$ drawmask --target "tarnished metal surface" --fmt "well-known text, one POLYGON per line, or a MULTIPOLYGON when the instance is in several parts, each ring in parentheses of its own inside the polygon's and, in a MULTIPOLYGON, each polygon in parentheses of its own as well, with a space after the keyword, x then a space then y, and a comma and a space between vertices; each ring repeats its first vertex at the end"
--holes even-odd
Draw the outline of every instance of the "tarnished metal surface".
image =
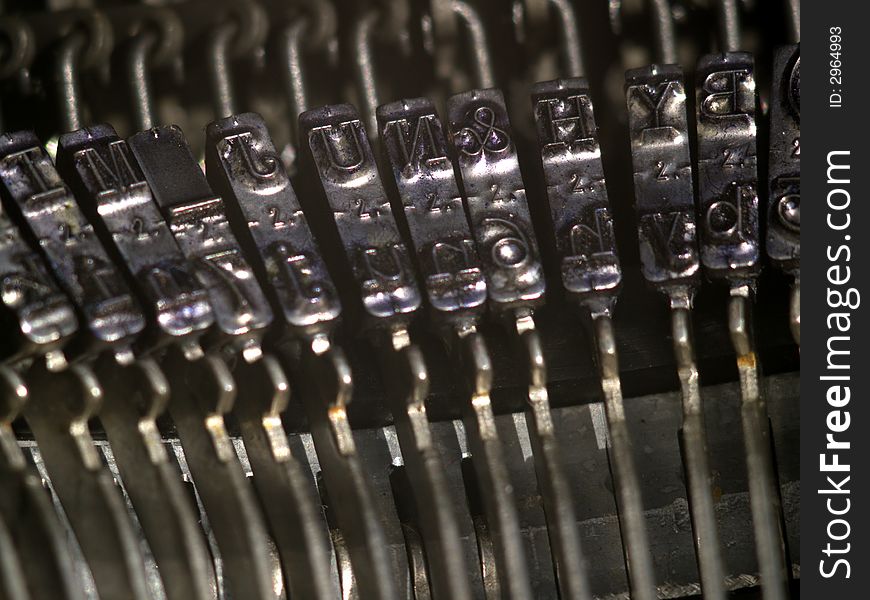
POLYGON ((730 52, 702 57, 697 68, 698 86, 696 108, 697 113, 699 214, 701 246, 701 261, 708 276, 715 279, 744 277, 748 280, 755 278, 760 268, 759 211, 756 138, 757 128, 755 115, 756 93, 754 60, 750 54, 730 52))
POLYGON ((681 285, 697 283, 700 274, 691 165, 686 108, 686 93, 681 69, 673 65, 654 65, 626 72, 626 90, 635 187, 635 200, 642 270, 647 281, 657 285, 681 285))
POLYGON ((532 101, 560 265, 563 286, 588 312, 593 322, 592 335, 599 368, 610 442, 613 475, 626 556, 632 570, 632 588, 638 596, 648 592, 650 582, 642 579, 648 571, 651 559, 645 524, 642 519, 643 505, 639 490, 639 481, 631 450, 631 440, 626 424, 612 314, 622 277, 616 246, 593 110, 586 81, 581 78, 540 83, 533 88, 532 101))
POLYGON ((130 284, 140 295, 149 320, 149 329, 140 345, 150 350, 172 342, 182 344, 191 352, 197 353, 198 338, 214 323, 214 316, 206 290, 197 278, 194 266, 185 260, 154 200, 151 190, 126 142, 118 137, 110 125, 99 125, 60 136, 57 157, 58 169, 70 185, 83 212, 90 220, 103 244, 118 257, 129 275, 130 284))
POLYGON ((431 102, 425 99, 413 99, 382 106, 378 110, 379 126, 416 256, 416 263, 422 274, 431 316, 452 347, 453 357, 465 373, 465 386, 470 396, 463 404, 464 422, 485 514, 486 527, 477 526, 477 542, 487 597, 515 597, 529 593, 528 569, 522 548, 518 518, 498 435, 495 429, 490 397, 492 369, 485 341, 476 328, 486 300, 486 285, 480 261, 463 207, 443 127, 431 102))
POLYGON ((612 213, 610 209, 598 135, 587 81, 583 79, 567 79, 535 84, 532 93, 532 102, 547 188, 547 192, 559 259, 562 283, 566 290, 580 300, 593 304, 600 298, 605 306, 615 296, 621 283, 622 275, 617 252, 612 213))
POLYGON ((715 512, 698 369, 695 358, 691 322, 691 311, 694 294, 700 281, 700 264, 695 215, 692 165, 690 161, 685 89, 681 69, 675 65, 651 66, 626 73, 626 89, 635 184, 635 196, 642 267, 645 279, 668 297, 671 310, 671 333, 682 396, 683 421, 679 433, 684 446, 683 463, 691 509, 696 552, 704 593, 713 598, 722 598, 724 594, 724 571, 715 512))
POLYGON ((775 55, 773 84, 771 90, 769 164, 768 168, 769 196, 767 210, 767 223, 766 250, 768 257, 774 265, 795 277, 792 299, 791 319, 792 333, 799 345, 800 319, 800 88, 800 46, 791 45, 779 49, 775 55))
POLYGON ((298 335, 311 335, 329 330, 341 311, 338 297, 289 179, 261 117, 251 113, 234 116, 212 123, 207 130, 208 145, 206 156, 207 175, 214 188, 231 201, 228 206, 229 220, 242 246, 249 254, 258 256, 255 266, 262 284, 284 326, 294 329, 298 335))
POLYGON ((2 310, 5 322, 10 324, 5 330, 6 341, 2 358, 13 362, 31 355, 48 354, 51 360, 63 364, 65 359, 61 349, 77 330, 77 321, 73 308, 50 275, 42 258, 30 245, 21 231, 12 221, 5 207, 0 206, 0 263, 2 270, 2 310))
POLYGON ((194 266, 198 279, 207 290, 214 314, 218 344, 228 344, 254 360, 261 352, 260 341, 273 317, 272 311, 229 225, 223 200, 214 194, 193 157, 180 128, 168 126, 133 135, 128 142, 152 190, 154 198, 183 254, 194 266))
POLYGON ((438 318, 450 322, 473 319, 482 312, 486 299, 486 285, 481 265, 463 208, 462 199, 448 154, 444 130, 431 101, 422 98, 402 101, 378 107, 380 135, 387 154, 404 215, 409 228, 427 299, 438 318))
POLYGON ((302 134, 307 140, 349 262, 359 288, 359 300, 368 318, 391 320, 399 324, 408 321, 408 315, 420 306, 422 298, 413 274, 409 255, 400 237, 390 210, 389 202, 379 177, 365 130, 355 110, 349 105, 333 105, 304 113, 300 118, 302 134))
POLYGON ((0 23, 0 130, 0 160, 0 597, 247 600, 261 598, 432 599, 730 597, 788 599, 799 578, 798 380, 800 317, 799 211, 799 46, 799 21, 798 2, 631 0, 408 1, 216 0, 74 8, 72 0, 51 0, 43 9, 5 2, 0 23), (695 75, 689 100, 681 70, 695 75))
POLYGON ((534 306, 543 300, 546 286, 527 203, 525 186, 520 173, 515 144, 509 132, 509 124, 503 96, 497 89, 471 91, 451 97, 448 103, 448 120, 466 198, 466 206, 486 279, 488 296, 493 310, 509 311, 522 306, 534 306))
POLYGON ((471 91, 451 97, 447 103, 450 127, 464 189, 466 205, 483 267, 491 309, 505 319, 526 367, 527 399, 526 420, 533 451, 536 475, 544 504, 552 553, 560 591, 565 597, 580 598, 586 594, 585 574, 571 495, 566 482, 558 444, 554 437, 546 381, 546 369, 540 337, 531 310, 543 301, 546 284, 526 198, 526 194, 502 94, 497 89, 471 91))
POLYGON ((357 281, 357 296, 367 310, 372 328, 378 330, 379 360, 405 466, 418 512, 427 516, 419 521, 428 562, 429 585, 434 598, 471 598, 471 592, 467 570, 462 562, 463 555, 458 526, 448 492, 443 467, 426 418, 425 400, 428 394, 428 374, 420 349, 411 342, 404 322, 422 303, 421 293, 412 279, 406 287, 401 281, 414 277, 409 254, 401 238, 377 169, 366 133, 354 109, 346 105, 303 114, 300 119, 344 245, 347 259, 352 265, 357 281), (340 134, 342 127, 348 128, 357 159, 353 166, 333 161, 336 146, 350 142, 340 134), (372 265, 385 251, 395 259, 392 272, 372 265), (375 305, 372 292, 382 296, 387 288, 390 307, 381 300, 375 305), (356 213, 349 212, 346 207, 347 197, 356 197, 356 213), (364 241, 372 242, 372 247, 359 246, 364 241), (361 254, 364 258, 366 270, 359 262, 361 254))
POLYGON ((19 225, 28 227, 43 252, 51 270, 78 308, 83 322, 79 343, 69 351, 79 354, 112 347, 120 363, 132 360, 131 343, 145 327, 145 321, 135 298, 117 268, 101 245, 94 229, 76 203, 69 188, 61 179, 50 159, 34 135, 28 132, 5 134, 0 141, 0 168, 6 197, 14 207, 20 220, 19 225))

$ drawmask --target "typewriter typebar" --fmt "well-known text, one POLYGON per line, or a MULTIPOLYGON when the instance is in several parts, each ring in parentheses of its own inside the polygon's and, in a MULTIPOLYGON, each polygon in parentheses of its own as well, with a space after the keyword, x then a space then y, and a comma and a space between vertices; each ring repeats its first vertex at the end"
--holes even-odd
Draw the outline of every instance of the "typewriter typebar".
POLYGON ((703 593, 712 598, 724 597, 723 561, 714 506, 706 428, 692 333, 691 316, 694 295, 700 281, 700 262, 696 228, 692 164, 690 160, 685 88, 681 69, 675 65, 654 65, 626 73, 626 90, 635 184, 635 194, 642 267, 645 279, 668 297, 671 311, 671 334, 681 387, 683 418, 679 432, 696 549, 699 576, 703 593))
POLYGON ((428 371, 420 349, 411 339, 406 323, 422 304, 422 298, 414 278, 410 254, 402 239, 379 175, 366 132, 354 109, 345 104, 307 112, 300 117, 301 130, 307 133, 310 148, 357 283, 366 318, 377 339, 379 361, 404 465, 416 509, 424 517, 417 522, 424 541, 423 548, 428 558, 428 588, 445 597, 469 598, 471 594, 467 571, 462 564, 463 553, 456 517, 447 486, 446 474, 433 441, 424 401, 428 393, 428 371), (351 205, 346 200, 356 197, 351 205))
POLYGON ((221 197, 214 196, 179 127, 162 127, 132 136, 128 142, 181 251, 194 266, 199 279, 207 290, 215 316, 213 350, 205 354, 186 354, 183 347, 172 346, 162 361, 170 386, 169 413, 176 427, 191 473, 208 481, 197 488, 201 501, 215 516, 209 522, 222 558, 226 585, 234 595, 252 598, 268 598, 271 593, 271 570, 265 522, 226 429, 224 415, 230 412, 236 399, 237 387, 230 364, 248 365, 262 361, 274 387, 287 387, 282 374, 268 369, 274 358, 262 356, 261 339, 272 320, 272 311, 237 240, 231 231, 221 197))
POLYGON ((448 156, 445 133, 432 103, 425 99, 415 99, 382 106, 378 108, 379 126, 388 156, 423 278, 428 301, 437 314, 448 320, 468 318, 481 313, 486 300, 486 287, 481 262, 470 233, 452 163, 448 156))
POLYGON ((188 147, 179 127, 162 127, 134 135, 128 141, 177 244, 188 260, 194 264, 198 278, 208 291, 220 344, 226 341, 246 355, 246 359, 254 360, 260 353, 260 340, 274 315, 228 222, 223 199, 213 193, 188 147))
POLYGON ((800 13, 798 0, 678 0, 172 0, 4 0, 0 13, 0 600, 565 600, 628 599, 785 600, 798 597, 801 574, 800 353, 800 13))
POLYGON ((238 236, 242 244, 248 243, 250 254, 258 254, 264 268, 262 279, 264 290, 274 295, 273 306, 280 307, 280 313, 287 326, 308 333, 314 333, 329 326, 339 316, 341 309, 336 291, 327 272, 289 179, 261 118, 254 114, 242 114, 211 123, 207 132, 209 146, 206 158, 207 172, 216 189, 225 197, 235 200, 228 206, 231 224, 238 227, 238 236))
POLYGON ((5 360, 12 362, 18 359, 41 354, 46 356, 50 363, 66 363, 61 348, 79 328, 73 308, 49 274, 43 260, 31 246, 19 227, 14 224, 4 207, 0 215, 0 233, 2 233, 3 285, 2 297, 3 301, 4 321, 10 324, 7 331, 8 340, 4 355, 5 360))
POLYGON ((644 277, 653 284, 665 287, 695 284, 700 276, 700 267, 686 108, 686 94, 681 68, 670 65, 654 65, 625 74, 635 186, 641 261, 644 277))
POLYGON ((480 90, 451 97, 448 108, 450 126, 467 201, 467 209, 483 264, 491 303, 498 311, 507 311, 520 306, 532 307, 542 302, 546 287, 543 270, 527 204, 526 190, 520 174, 515 145, 508 130, 507 112, 502 95, 496 90, 480 90))
POLYGON ((59 140, 58 168, 73 188, 80 205, 93 224, 106 247, 115 249, 128 270, 131 283, 147 301, 144 305, 152 324, 156 324, 158 330, 153 332, 154 344, 158 346, 172 340, 193 344, 213 323, 214 317, 206 292, 176 244, 168 227, 154 202, 151 191, 126 142, 119 138, 110 125, 100 125, 63 135, 59 140))
POLYGON ((500 589, 507 598, 528 595, 528 567, 523 555, 519 521, 498 434, 495 430, 490 395, 492 372, 491 358, 478 324, 486 299, 486 282, 463 205, 447 144, 446 133, 431 101, 421 98, 401 101, 379 107, 377 113, 379 127, 417 259, 417 265, 422 273, 430 311, 436 327, 453 348, 453 361, 466 375, 464 390, 471 398, 462 406, 463 422, 472 449, 472 460, 484 498, 484 525, 479 523, 476 529, 479 547, 492 543, 492 559, 487 567, 492 572, 485 585, 495 593, 500 589))
POLYGON ((649 546, 643 516, 638 479, 625 418, 612 316, 622 278, 604 177, 600 146, 587 82, 583 78, 537 83, 531 94, 558 255, 561 260, 561 279, 565 290, 585 307, 593 321, 593 337, 598 360, 612 455, 612 466, 622 532, 631 570, 632 588, 639 597, 646 597, 654 592, 649 546))
POLYGON ((20 226, 27 227, 42 250, 51 270, 80 309, 83 325, 80 352, 89 352, 112 345, 120 363, 132 360, 131 342, 146 326, 137 302, 120 273, 100 243, 95 231, 76 203, 69 188, 61 179, 50 159, 33 133, 20 132, 2 136, 3 193, 10 199, 10 206, 21 218, 20 226))
POLYGON ((800 327, 800 50, 798 45, 789 45, 778 49, 775 54, 773 79, 771 91, 769 164, 768 169, 769 189, 766 249, 771 262, 784 271, 793 275, 794 279, 790 310, 791 333, 799 345, 800 327))
POLYGON ((697 70, 699 84, 696 104, 698 116, 698 184, 700 196, 698 206, 701 222, 701 261, 709 276, 715 278, 742 276, 749 280, 755 278, 760 267, 760 249, 758 207, 758 190, 755 105, 756 98, 753 57, 746 53, 730 52, 703 57, 697 70))

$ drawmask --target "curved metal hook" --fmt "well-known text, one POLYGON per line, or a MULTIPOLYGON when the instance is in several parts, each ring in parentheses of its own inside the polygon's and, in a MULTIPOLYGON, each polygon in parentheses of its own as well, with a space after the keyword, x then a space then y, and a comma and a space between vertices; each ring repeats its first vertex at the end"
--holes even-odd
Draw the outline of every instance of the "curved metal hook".
POLYGON ((125 47, 125 60, 127 76, 132 102, 134 126, 138 132, 149 129, 155 125, 155 120, 149 73, 153 68, 167 63, 177 57, 182 47, 183 39, 183 29, 180 18, 172 10, 162 9, 123 8, 111 12, 110 16, 118 29, 130 39, 125 47))
POLYGON ((476 82, 475 87, 483 89, 494 87, 494 73, 484 25, 476 9, 463 0, 451 0, 451 6, 455 15, 463 21, 468 35, 470 39, 469 43, 474 59, 476 82))
POLYGON ((463 0, 432 0, 432 11, 433 31, 439 44, 435 51, 436 70, 439 78, 448 81, 454 78, 458 52, 456 39, 459 34, 459 21, 463 22, 465 31, 469 38, 468 47, 473 55, 475 87, 479 89, 494 87, 494 77, 490 52, 488 47, 484 25, 476 9, 463 0))
POLYGON ((284 82, 290 107, 290 125, 292 133, 291 138, 295 143, 298 139, 298 116, 309 109, 308 97, 302 63, 303 47, 307 42, 310 21, 304 17, 295 20, 286 27, 281 33, 281 47, 283 51, 281 55, 283 70, 284 82))
POLYGON ((524 11, 524 19, 529 27, 539 27, 542 36, 549 40, 552 27, 546 10, 548 4, 552 9, 559 31, 559 39, 558 44, 562 62, 559 76, 574 78, 581 77, 585 74, 580 38, 580 34, 577 15, 570 0, 538 0, 532 3, 527 0, 515 4, 516 9, 524 11), (538 12, 544 9, 541 15, 531 14, 532 11, 538 12))
POLYGON ((78 77, 84 51, 87 46, 87 38, 84 32, 75 31, 63 39, 60 43, 56 53, 53 72, 58 91, 57 97, 61 122, 62 131, 74 131, 82 127, 81 101, 81 91, 78 77))
POLYGON ((230 65, 231 59, 249 53, 263 43, 268 29, 268 19, 261 5, 249 3, 231 3, 222 21, 215 26, 207 38, 208 58, 207 65, 211 83, 216 117, 221 118, 233 115, 239 112, 236 97, 234 92, 230 65))
POLYGON ((225 22, 216 28, 208 38, 208 71, 211 83, 215 114, 217 118, 230 116, 238 112, 236 98, 233 90, 231 74, 229 63, 238 27, 234 22, 225 22))
POLYGON ((371 10, 357 22, 354 28, 353 39, 357 57, 357 75, 362 96, 362 107, 367 129, 374 137, 378 129, 377 125, 376 112, 379 102, 373 56, 371 45, 371 37, 379 20, 378 14, 371 10))
POLYGON ((0 39, 5 38, 5 44, 6 50, 0 58, 0 80, 18 74, 21 70, 30 66, 35 55, 34 36, 32 29, 23 21, 13 18, 4 18, 0 24, 0 39))
POLYGON ((152 54, 158 43, 158 35, 148 29, 138 34, 132 41, 126 56, 126 64, 131 95, 133 101, 134 125, 137 131, 144 131, 154 126, 154 112, 150 85, 149 72, 151 64, 152 54))
POLYGON ((309 27, 305 42, 308 47, 313 49, 326 47, 334 40, 337 30, 337 16, 333 2, 325 2, 318 0, 304 0, 300 2, 301 8, 301 19, 309 21, 309 27))

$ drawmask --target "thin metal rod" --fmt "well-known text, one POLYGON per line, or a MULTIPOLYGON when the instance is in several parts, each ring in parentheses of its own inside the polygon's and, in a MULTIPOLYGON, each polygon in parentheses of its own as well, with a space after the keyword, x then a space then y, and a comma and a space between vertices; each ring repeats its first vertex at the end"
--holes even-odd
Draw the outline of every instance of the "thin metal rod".
POLYGON ((681 436, 695 546, 703 595, 706 600, 722 600, 726 599, 724 560, 722 554, 715 511, 702 402, 699 386, 699 375, 695 359, 692 336, 690 302, 683 294, 671 300, 672 334, 679 378, 681 383, 683 415, 681 436))
POLYGON ((538 484, 543 502, 550 544, 561 598, 578 600, 591 598, 575 514, 571 489, 565 474, 554 429, 546 385, 546 368, 540 336, 530 313, 518 317, 516 327, 525 352, 528 366, 528 401, 526 416, 538 484))
POLYGON ((216 118, 222 118, 238 113, 237 104, 233 90, 230 64, 230 48, 236 33, 236 25, 232 23, 225 23, 215 29, 208 41, 208 72, 211 80, 215 114, 216 118))
POLYGON ((767 409, 760 390, 759 374, 748 314, 750 309, 750 291, 746 285, 732 288, 729 306, 729 327, 737 358, 742 397, 741 414, 746 455, 751 508, 756 549, 761 578, 764 600, 786 600, 788 596, 787 585, 788 581, 781 524, 781 510, 773 463, 767 409))
POLYGON ((677 62, 677 54, 672 11, 669 0, 650 0, 652 10, 653 24, 654 30, 656 34, 656 41, 657 61, 661 64, 673 64, 677 62))
POLYGON ((0 599, 30 600, 30 595, 27 590, 24 570, 22 566, 23 562, 13 541, 11 534, 4 521, 0 518, 0 599))
POLYGON ((376 115, 376 110, 379 104, 371 43, 371 37, 378 20, 378 14, 374 11, 370 11, 361 19, 356 24, 353 37, 357 58, 356 62, 357 66, 356 72, 358 79, 358 83, 362 96, 362 110, 367 130, 372 137, 377 137, 378 129, 376 115))
POLYGON ((391 348, 381 353, 381 365, 398 439, 417 510, 422 517, 418 523, 428 563, 429 581, 433 598, 457 599, 471 599, 471 589, 459 534, 459 528, 447 485, 446 474, 439 452, 433 441, 424 401, 429 393, 428 373, 419 347, 410 343, 407 331, 401 330, 393 333, 391 348))
POLYGON ((294 146, 298 141, 298 116, 309 109, 308 95, 302 65, 302 51, 308 26, 308 19, 299 19, 290 24, 282 33, 282 46, 284 50, 282 57, 284 61, 283 68, 285 86, 290 108, 290 124, 294 146))
POLYGON ((329 600, 340 596, 331 571, 327 526, 311 479, 305 475, 304 468, 292 454, 281 418, 289 403, 290 389, 286 376, 274 356, 268 355, 252 364, 239 360, 233 372, 236 380, 245 382, 244 402, 237 402, 233 411, 240 425, 242 437, 253 472, 253 481, 267 517, 270 531, 280 557, 289 597, 316 600, 329 600))
POLYGON ((430 583, 430 578, 427 570, 426 557, 424 550, 424 544, 419 531, 411 525, 403 522, 401 526, 403 532, 403 536, 408 557, 414 600, 432 600, 433 594, 430 583))
POLYGON ((741 41, 741 37, 738 5, 737 0, 717 0, 718 20, 720 35, 721 50, 724 52, 735 52, 740 49, 741 41))
MULTIPOLYGON (((26 463, 18 445, 15 434, 12 429, 12 423, 18 416, 27 399, 28 391, 23 381, 15 371, 4 365, 0 365, 0 475, 10 472, 20 472, 24 470, 26 463)), ((0 502, 0 510, 4 505, 0 502)))
POLYGON ((633 454, 625 414, 619 372, 617 349, 612 319, 607 312, 594 312, 592 316, 597 354, 610 442, 609 453, 619 515, 619 520, 627 566, 631 596, 635 600, 656 600, 656 586, 651 554, 644 516, 640 485, 633 454))
POLYGON ((152 359, 143 359, 128 367, 121 367, 109 356, 98 361, 95 368, 104 389, 105 399, 99 416, 110 443, 120 475, 159 569, 168 600, 207 600, 212 597, 211 559, 195 510, 162 441, 155 419, 164 412, 169 398, 169 384, 159 366, 152 359))
POLYGON ((26 462, 12 429, 12 422, 19 415, 28 395, 27 388, 18 374, 8 367, 0 365, 0 522, 5 520, 11 538, 18 551, 30 598, 37 600, 81 600, 83 597, 70 555, 66 532, 61 525, 39 476, 26 462))
MULTIPOLYGON (((344 539, 353 569, 356 590, 360 598, 375 600, 394 600, 398 599, 397 580, 387 548, 386 537, 367 474, 358 455, 347 415, 347 405, 352 395, 353 385, 350 367, 342 350, 321 337, 308 349, 303 349, 301 362, 286 352, 280 355, 286 369, 294 375, 306 413, 325 485, 337 524, 344 539)), ((342 590, 349 590, 350 582, 342 576, 342 590)))
POLYGON ((560 28, 561 37, 560 44, 564 63, 563 67, 565 76, 574 78, 585 76, 585 71, 577 16, 571 3, 567 0, 549 0, 556 13, 560 28))
POLYGON ((157 36, 153 31, 145 30, 135 37, 130 44, 127 55, 127 70, 132 102, 134 125, 137 131, 142 131, 153 128, 155 121, 149 74, 151 54, 157 42, 157 36))
POLYGON ((84 32, 76 32, 69 35, 61 41, 57 53, 54 68, 54 74, 58 91, 57 97, 59 104, 59 108, 61 129, 65 132, 80 129, 82 125, 81 105, 80 101, 81 93, 78 75, 80 57, 87 41, 84 32))
MULTIPOLYGON (((532 591, 515 500, 501 442, 495 422, 490 395, 493 374, 491 360, 484 338, 476 328, 462 328, 457 333, 461 347, 454 359, 457 363, 464 365, 470 377, 471 396, 462 413, 473 466, 479 488, 495 566, 495 581, 491 587, 497 588, 495 597, 516 600, 532 597, 532 591)), ((485 580, 490 581, 494 579, 485 575, 485 580)), ((481 554, 487 554, 488 547, 481 554)))
POLYGON ((801 321, 800 316, 800 276, 799 272, 795 277, 791 291, 789 312, 790 322, 790 327, 793 338, 799 347, 800 345, 800 325, 801 321))
POLYGON ((25 405, 24 414, 37 442, 53 487, 67 516, 92 573, 98 594, 103 598, 145 599, 150 597, 139 539, 133 527, 128 510, 111 474, 102 461, 90 435, 87 424, 89 419, 96 414, 102 400, 102 390, 93 372, 83 365, 76 364, 59 373, 49 373, 42 364, 36 364, 27 372, 26 383, 30 391, 30 401, 25 405))
POLYGON ((261 600, 275 598, 272 583, 272 562, 269 555, 266 526, 253 490, 246 477, 225 426, 224 415, 231 410, 236 397, 236 385, 225 362, 211 353, 195 360, 188 360, 177 347, 172 347, 162 361, 171 389, 169 412, 176 427, 186 460, 218 546, 226 585, 234 598, 261 600))
POLYGON ((469 38, 469 47, 474 58, 475 76, 476 80, 475 87, 481 89, 494 87, 494 73, 484 25, 477 11, 469 4, 462 0, 451 0, 451 7, 454 13, 464 22, 469 38))
POLYGON ((787 5, 789 30, 790 38, 793 43, 800 43, 800 0, 788 0, 787 5))

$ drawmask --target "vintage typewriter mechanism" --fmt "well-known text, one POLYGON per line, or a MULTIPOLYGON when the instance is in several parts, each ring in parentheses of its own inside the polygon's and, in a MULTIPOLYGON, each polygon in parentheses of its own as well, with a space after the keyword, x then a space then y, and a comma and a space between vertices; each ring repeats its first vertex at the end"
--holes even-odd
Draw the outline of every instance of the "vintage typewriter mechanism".
POLYGON ((800 109, 799 3, 793 0, 2 0, 0 15, 0 600, 532 599, 797 598, 799 577, 800 109))

